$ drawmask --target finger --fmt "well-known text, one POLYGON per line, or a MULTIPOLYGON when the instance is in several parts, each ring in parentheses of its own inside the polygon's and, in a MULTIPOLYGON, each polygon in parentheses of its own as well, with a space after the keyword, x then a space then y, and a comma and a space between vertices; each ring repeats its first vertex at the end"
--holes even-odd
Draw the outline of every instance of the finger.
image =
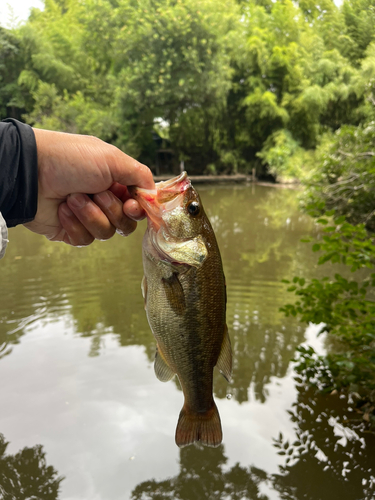
POLYGON ((130 198, 130 195, 126 186, 123 185, 116 182, 112 184, 112 185, 109 189, 116 197, 120 199, 123 203, 130 198))
POLYGON ((146 212, 145 212, 137 201, 133 199, 129 199, 124 203, 123 208, 123 210, 126 215, 130 218, 136 221, 138 221, 143 220, 146 216, 146 212))
POLYGON ((111 169, 113 178, 114 181, 126 186, 135 185, 145 189, 154 189, 155 186, 152 174, 149 168, 145 165, 132 158, 116 148, 114 150, 114 168, 111 169))
POLYGON ((116 229, 105 214, 87 195, 79 193, 74 193, 68 197, 67 202, 69 207, 81 223, 94 238, 100 240, 106 240, 112 237, 115 233, 116 229))
POLYGON ((134 220, 139 221, 146 217, 146 213, 137 200, 131 198, 130 194, 126 186, 124 186, 118 183, 114 183, 109 190, 124 203, 123 209, 125 214, 130 218, 134 220))
POLYGON ((71 210, 67 204, 64 202, 60 204, 58 210, 58 214, 60 222, 65 232, 63 236, 63 241, 74 246, 86 246, 93 242, 94 238, 89 232, 82 224, 71 210))
POLYGON ((119 234, 126 236, 133 232, 136 229, 137 223, 126 215, 123 210, 123 204, 121 200, 116 197, 111 191, 106 191, 101 193, 94 195, 93 200, 101 209, 115 228, 119 234))

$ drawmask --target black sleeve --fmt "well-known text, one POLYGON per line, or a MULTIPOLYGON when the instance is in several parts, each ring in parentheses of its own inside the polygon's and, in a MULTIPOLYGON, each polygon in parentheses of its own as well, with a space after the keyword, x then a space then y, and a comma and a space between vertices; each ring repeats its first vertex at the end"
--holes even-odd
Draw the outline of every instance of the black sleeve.
POLYGON ((14 119, 6 119, 0 123, 0 210, 8 226, 13 227, 19 224, 33 220, 37 211, 38 181, 37 152, 35 136, 31 127, 14 119))

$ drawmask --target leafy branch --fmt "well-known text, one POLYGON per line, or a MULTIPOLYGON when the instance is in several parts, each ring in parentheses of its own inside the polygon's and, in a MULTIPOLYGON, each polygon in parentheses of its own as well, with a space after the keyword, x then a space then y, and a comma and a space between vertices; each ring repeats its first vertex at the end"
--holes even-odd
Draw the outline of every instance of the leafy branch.
POLYGON ((333 343, 327 356, 317 356, 313 348, 300 347, 296 371, 304 374, 307 381, 316 385, 325 390, 340 390, 346 388, 350 391, 354 391, 371 400, 375 398, 375 303, 374 299, 375 273, 367 272, 375 267, 375 248, 373 236, 369 235, 363 224, 355 226, 347 222, 343 216, 330 219, 332 213, 328 213, 326 217, 321 217, 316 222, 323 227, 321 240, 312 245, 313 252, 322 252, 318 260, 319 266, 328 262, 349 266, 351 273, 356 273, 353 279, 349 279, 336 272, 333 277, 315 278, 309 281, 295 276, 292 281, 283 280, 289 285, 288 290, 296 295, 296 301, 281 308, 286 316, 292 315, 307 323, 323 324, 321 332, 326 332, 333 343))

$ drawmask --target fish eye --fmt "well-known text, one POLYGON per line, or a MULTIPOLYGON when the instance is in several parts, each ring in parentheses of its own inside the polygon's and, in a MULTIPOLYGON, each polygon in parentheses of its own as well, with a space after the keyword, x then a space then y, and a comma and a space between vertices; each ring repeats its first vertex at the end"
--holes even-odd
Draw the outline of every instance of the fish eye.
POLYGON ((190 215, 191 214, 193 216, 197 216, 200 212, 200 206, 198 202, 194 201, 193 201, 188 205, 187 209, 190 215))

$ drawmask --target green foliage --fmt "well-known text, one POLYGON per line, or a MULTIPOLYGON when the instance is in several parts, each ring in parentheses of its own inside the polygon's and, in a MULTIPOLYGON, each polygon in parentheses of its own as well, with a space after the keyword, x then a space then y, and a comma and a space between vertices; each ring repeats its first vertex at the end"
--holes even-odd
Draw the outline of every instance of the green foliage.
POLYGON ((364 223, 368 229, 375 231, 375 122, 373 121, 359 127, 345 126, 338 130, 331 142, 326 142, 317 150, 316 157, 318 166, 309 184, 309 191, 305 203, 309 206, 315 206, 315 212, 326 209, 334 209, 337 214, 344 214, 351 223, 364 223))
POLYGON ((322 134, 331 133, 345 125, 354 127, 373 119, 375 60, 374 37, 374 9, 372 0, 349 0, 338 8, 332 0, 291 2, 216 0, 82 0, 47 0, 43 11, 33 9, 29 20, 19 28, 0 31, 0 115, 27 119, 34 126, 96 135, 126 150, 151 166, 155 166, 157 146, 152 136, 161 120, 168 131, 168 148, 173 151, 175 165, 183 158, 190 173, 214 172, 248 172, 255 166, 259 174, 287 177, 303 177, 310 169, 311 151, 320 143, 322 134))
POLYGON ((286 315, 298 316, 303 322, 322 324, 322 331, 327 332, 330 339, 335 339, 334 345, 327 357, 318 357, 312 348, 299 348, 300 357, 297 371, 305 374, 308 380, 327 390, 346 388, 368 397, 375 389, 375 303, 373 293, 375 285, 375 274, 364 271, 373 269, 375 264, 375 253, 374 238, 368 235, 364 225, 353 226, 347 222, 343 216, 331 220, 329 215, 316 221, 323 226, 320 242, 313 245, 312 250, 316 252, 322 252, 318 261, 319 265, 329 262, 349 266, 352 273, 356 272, 355 279, 349 279, 336 272, 333 278, 326 277, 307 281, 303 278, 295 277, 287 290, 296 294, 296 303, 285 305, 282 309, 286 315))
POLYGON ((122 92, 123 107, 130 104, 133 111, 159 116, 171 122, 175 121, 176 115, 185 109, 202 104, 208 101, 215 102, 224 96, 230 85, 230 74, 229 57, 226 51, 227 39, 238 24, 233 3, 229 1, 219 3, 212 0, 197 1, 193 0, 172 2, 165 0, 156 3, 149 0, 143 0, 134 4, 125 0, 119 3, 118 22, 125 28, 118 31, 114 44, 115 58, 115 72, 118 76, 122 92))
POLYGON ((363 57, 367 47, 375 38, 375 6, 373 0, 353 0, 349 1, 344 1, 342 8, 342 12, 345 23, 346 35, 351 42, 349 46, 348 54, 352 61, 354 62, 363 57))
POLYGON ((262 163, 268 166, 269 172, 277 178, 290 179, 300 179, 307 176, 306 167, 309 163, 309 153, 301 147, 293 138, 289 131, 282 129, 269 136, 265 142, 263 148, 257 155, 262 159, 262 163))
POLYGON ((17 78, 22 66, 22 61, 20 57, 20 41, 16 34, 10 31, 0 27, 0 119, 5 118, 10 114, 19 118, 19 114, 18 110, 23 107, 23 97, 21 89, 17 83, 17 78))
POLYGON ((234 106, 236 113, 230 113, 227 119, 232 129, 232 142, 248 162, 254 162, 255 158, 261 156, 263 165, 273 174, 302 175, 300 166, 308 161, 302 154, 301 148, 313 149, 324 131, 337 129, 342 123, 357 124, 359 120, 358 110, 363 104, 365 90, 360 84, 361 71, 340 50, 342 44, 331 44, 342 33, 347 33, 343 17, 335 5, 329 1, 318 4, 305 2, 299 7, 290 1, 264 5, 257 2, 247 2, 244 13, 247 42, 235 61, 236 70, 228 100, 228 111, 234 106), (288 159, 287 165, 280 170, 282 158, 288 159), (280 147, 284 149, 282 155, 277 154, 280 147), (290 160, 295 149, 296 157, 290 160), (332 39, 332 30, 336 35, 332 39), (278 158, 275 166, 275 154, 278 158))
POLYGON ((105 140, 110 141, 115 133, 115 122, 113 114, 105 107, 88 99, 79 91, 71 96, 65 90, 61 96, 55 85, 42 82, 40 82, 36 90, 31 93, 36 103, 32 112, 26 115, 27 120, 32 123, 37 127, 52 130, 58 130, 66 132, 75 133, 88 134, 98 136, 105 140))
POLYGON ((116 84, 116 93, 121 123, 127 123, 130 128, 120 135, 120 146, 129 133, 138 144, 148 142, 142 138, 149 137, 155 121, 160 118, 169 123, 171 139, 177 156, 191 162, 188 168, 194 173, 194 169, 202 171, 209 162, 220 157, 215 128, 220 116, 231 81, 230 53, 235 32, 241 32, 236 4, 232 1, 218 2, 211 0, 200 1, 194 0, 173 2, 164 0, 157 3, 146 0, 135 4, 123 0, 119 7, 119 20, 123 27, 117 34, 114 44, 114 71, 117 75, 116 84))

